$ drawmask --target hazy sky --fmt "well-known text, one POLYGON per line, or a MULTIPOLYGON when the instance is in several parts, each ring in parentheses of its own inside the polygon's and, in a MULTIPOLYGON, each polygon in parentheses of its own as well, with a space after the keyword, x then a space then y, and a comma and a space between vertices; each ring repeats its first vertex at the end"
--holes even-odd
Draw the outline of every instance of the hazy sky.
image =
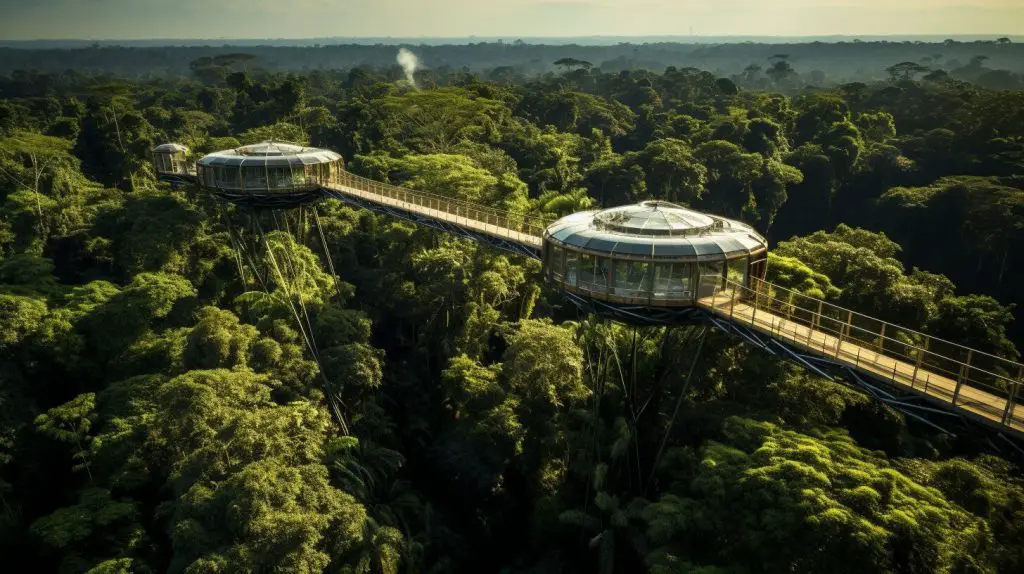
POLYGON ((471 35, 512 38, 523 36, 642 35, 688 35, 691 30, 698 35, 768 35, 993 34, 1024 34, 1024 0, 268 0, 0 0, 0 40, 47 38, 124 39, 165 38, 298 38, 333 36, 458 37, 471 35))

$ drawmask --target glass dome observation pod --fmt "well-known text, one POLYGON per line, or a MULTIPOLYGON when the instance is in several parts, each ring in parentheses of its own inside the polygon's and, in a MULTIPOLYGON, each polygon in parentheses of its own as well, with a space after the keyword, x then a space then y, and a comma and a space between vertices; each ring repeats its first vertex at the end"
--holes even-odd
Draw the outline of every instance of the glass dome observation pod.
POLYGON ((184 179, 191 179, 195 175, 193 170, 189 166, 187 157, 190 149, 183 145, 174 142, 155 146, 152 150, 154 165, 158 178, 173 181, 184 179))
POLYGON ((687 316, 687 310, 694 310, 698 299, 711 296, 726 287, 726 280, 747 286, 751 276, 762 277, 766 271, 767 241, 749 226, 740 222, 701 213, 666 202, 646 201, 638 204, 572 214, 553 223, 545 230, 543 246, 544 271, 549 281, 559 286, 577 303, 593 309, 614 311, 621 319, 647 321, 660 316, 659 322, 687 316))
POLYGON ((214 152, 197 161, 197 179, 200 186, 208 190, 219 198, 230 202, 260 207, 292 207, 321 198, 320 188, 339 177, 345 168, 342 157, 333 151, 277 142, 264 142, 234 149, 214 152))

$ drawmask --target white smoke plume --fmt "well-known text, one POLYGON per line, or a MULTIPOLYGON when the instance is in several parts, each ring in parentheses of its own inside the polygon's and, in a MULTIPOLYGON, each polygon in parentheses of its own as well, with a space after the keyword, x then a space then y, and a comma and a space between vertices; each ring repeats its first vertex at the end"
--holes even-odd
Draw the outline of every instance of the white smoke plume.
POLYGON ((409 83, 416 89, 418 89, 414 75, 415 71, 420 67, 420 59, 412 52, 404 47, 399 50, 396 58, 397 62, 403 69, 409 83))

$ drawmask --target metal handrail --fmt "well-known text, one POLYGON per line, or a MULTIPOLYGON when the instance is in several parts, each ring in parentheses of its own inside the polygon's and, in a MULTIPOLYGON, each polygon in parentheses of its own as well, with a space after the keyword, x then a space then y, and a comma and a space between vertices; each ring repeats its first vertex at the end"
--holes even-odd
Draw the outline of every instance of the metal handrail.
MULTIPOLYGON (((870 334, 872 340, 884 340, 917 351, 938 357, 1009 382, 1016 382, 1012 378, 971 365, 958 359, 937 353, 927 348, 893 338, 850 323, 844 323, 851 329, 870 334)), ((880 320, 827 303, 822 304, 886 324, 895 328, 933 340, 947 343, 948 341, 880 320)), ((769 296, 769 300, 778 302, 797 310, 804 311, 819 319, 816 325, 820 327, 820 319, 823 315, 830 320, 840 322, 840 320, 789 302, 769 296)), ((1010 364, 1011 366, 1024 367, 1021 363, 1015 362, 955 343, 948 343, 955 346, 977 354, 991 357, 1010 364)), ((727 280, 727 284, 743 289, 752 290, 732 281, 727 280)), ((763 280, 757 280, 774 288, 790 291, 763 280)), ((809 299, 818 300, 809 296, 798 293, 797 294, 809 299)), ((880 351, 880 354, 886 355, 885 351, 880 351)))
MULTIPOLYGON (((825 306, 834 309, 899 329, 904 332, 952 346, 997 360, 1006 363, 1011 367, 1022 368, 1024 364, 979 350, 954 342, 908 328, 859 312, 830 303, 818 299, 788 288, 780 286, 763 279, 752 277, 752 281, 769 286, 774 289, 791 293, 797 296, 823 302, 825 306)), ((906 343, 881 335, 882 338, 902 344, 906 343)))
POLYGON ((335 184, 349 187, 365 192, 422 206, 456 216, 470 219, 462 210, 487 217, 483 219, 474 219, 483 225, 490 225, 512 232, 519 233, 541 238, 551 219, 484 206, 471 202, 432 193, 414 190, 381 182, 353 174, 346 171, 338 174, 329 180, 328 186, 335 184))
POLYGON ((1019 392, 1024 384, 1024 365, 954 343, 954 348, 968 350, 966 362, 929 349, 931 341, 946 342, 940 339, 867 316, 752 277, 754 288, 726 279, 711 297, 711 307, 735 321, 734 312, 738 300, 752 308, 752 315, 742 321, 765 326, 772 334, 803 345, 810 349, 817 349, 820 341, 820 351, 827 356, 852 358, 856 367, 879 372, 879 368, 888 370, 891 362, 892 373, 886 376, 893 382, 910 386, 929 394, 940 398, 956 407, 967 407, 989 413, 985 417, 1004 425, 1020 425, 1020 419, 1015 413, 1019 392), (1016 378, 996 373, 971 364, 971 360, 979 356, 999 359, 1002 365, 1018 366, 1016 378), (891 327, 887 336, 882 326, 876 332, 854 324, 851 318, 854 314, 891 327), (817 309, 809 309, 771 292, 767 287, 815 301, 817 309), (923 343, 917 340, 903 341, 890 336, 893 331, 904 331, 923 338, 923 343), (847 315, 845 320, 828 315, 838 309, 847 315), (856 357, 842 347, 847 342, 857 349, 856 357), (947 389, 938 384, 942 378, 954 384, 947 389), (766 312, 770 319, 758 319, 758 311, 766 312), (720 306, 719 296, 726 296, 725 306, 720 306), (819 341, 814 336, 815 331, 825 337, 819 341), (830 322, 835 322, 838 328, 826 326, 830 322), (861 357, 861 351, 872 354, 861 357))

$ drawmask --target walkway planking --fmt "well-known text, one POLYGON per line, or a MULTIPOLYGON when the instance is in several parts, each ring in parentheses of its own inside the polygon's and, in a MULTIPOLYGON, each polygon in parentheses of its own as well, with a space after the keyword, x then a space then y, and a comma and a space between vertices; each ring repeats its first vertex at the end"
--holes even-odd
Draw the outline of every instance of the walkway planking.
POLYGON ((957 381, 931 372, 924 368, 886 356, 878 352, 784 318, 767 311, 733 299, 731 295, 698 300, 698 305, 724 318, 823 357, 838 361, 903 389, 922 396, 989 425, 1024 435, 1024 406, 1016 405, 1004 424, 1003 419, 1007 403, 1006 398, 994 395, 963 383, 954 403, 957 381))
MULTIPOLYGON (((1015 405, 1012 413, 1006 413, 1007 399, 964 383, 957 394, 957 381, 907 362, 898 360, 857 344, 809 327, 733 298, 731 294, 721 293, 717 297, 698 300, 698 305, 722 317, 826 358, 834 360, 969 417, 1002 430, 1007 430, 1024 437, 1024 405, 1015 405)), ((469 205, 454 206, 454 212, 425 205, 400 199, 384 193, 361 189, 336 182, 326 186, 330 190, 395 208, 409 213, 444 221, 463 228, 538 249, 542 248, 542 238, 537 234, 515 231, 496 223, 489 223, 478 216, 499 218, 469 205)), ((424 201, 416 192, 373 182, 395 195, 405 192, 411 198, 424 201)))
POLYGON ((510 241, 514 241, 523 245, 539 249, 543 246, 541 236, 511 230, 496 224, 492 224, 471 217, 414 203, 400 200, 389 196, 336 183, 332 183, 324 187, 333 191, 346 194, 396 208, 406 212, 420 215, 447 222, 460 227, 510 241))

